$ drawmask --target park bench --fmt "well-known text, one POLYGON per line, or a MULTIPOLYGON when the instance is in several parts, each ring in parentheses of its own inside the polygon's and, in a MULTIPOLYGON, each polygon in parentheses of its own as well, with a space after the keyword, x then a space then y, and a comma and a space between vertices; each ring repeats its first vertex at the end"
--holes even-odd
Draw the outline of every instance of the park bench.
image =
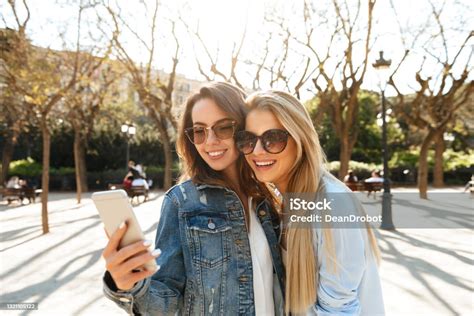
POLYGON ((363 183, 361 182, 345 182, 345 185, 350 189, 353 191, 363 191, 363 183))
POLYGON ((345 182, 346 186, 347 186, 353 191, 366 191, 368 197, 373 192, 374 196, 374 200, 376 196, 376 192, 381 191, 383 187, 383 183, 381 182, 367 182, 361 181, 359 182, 345 182))
POLYGON ((122 189, 126 191, 128 196, 130 197, 132 204, 135 197, 136 197, 137 202, 140 203, 140 196, 144 197, 142 202, 146 202, 148 199, 148 190, 143 186, 133 186, 129 189, 126 189, 123 184, 109 184, 108 187, 109 190, 115 190, 122 189))
POLYGON ((375 200, 376 196, 376 192, 377 192, 381 191, 383 187, 383 183, 381 182, 365 182, 363 183, 364 187, 364 191, 367 191, 367 196, 371 196, 370 195, 373 191, 374 198, 375 200))
POLYGON ((29 203, 35 203, 36 201, 36 197, 40 195, 42 193, 42 189, 28 188, 4 188, 2 191, 2 199, 7 199, 9 205, 12 201, 17 200, 19 200, 22 204, 25 199, 29 201, 29 203))

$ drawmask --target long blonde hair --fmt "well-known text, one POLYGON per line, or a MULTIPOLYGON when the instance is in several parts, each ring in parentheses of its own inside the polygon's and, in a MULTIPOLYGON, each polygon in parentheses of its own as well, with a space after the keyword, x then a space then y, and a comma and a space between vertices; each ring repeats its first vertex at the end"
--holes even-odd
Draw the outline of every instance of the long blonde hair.
MULTIPOLYGON (((249 96, 246 101, 249 111, 256 109, 269 111, 274 114, 279 121, 290 134, 296 144, 296 158, 288 174, 289 179, 287 192, 310 193, 317 192, 323 175, 330 175, 325 166, 326 162, 325 155, 319 142, 319 138, 306 109, 297 99, 285 92, 271 90, 255 93, 249 96)), ((303 313, 316 302, 318 283, 318 260, 313 243, 313 234, 311 229, 294 228, 290 226, 286 236, 287 250, 286 275, 285 313, 303 313)), ((335 271, 336 259, 332 233, 332 229, 323 229, 324 249, 326 258, 332 262, 335 271)), ((375 257, 379 257, 377 244, 372 230, 368 228, 369 238, 375 257)))

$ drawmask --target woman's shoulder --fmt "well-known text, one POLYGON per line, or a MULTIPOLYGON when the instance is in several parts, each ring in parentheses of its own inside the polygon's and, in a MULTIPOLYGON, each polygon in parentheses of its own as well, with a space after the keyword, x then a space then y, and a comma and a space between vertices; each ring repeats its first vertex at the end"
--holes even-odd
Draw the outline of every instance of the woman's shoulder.
POLYGON ((322 177, 318 194, 318 199, 322 199, 326 198, 332 202, 332 206, 331 213, 334 215, 359 215, 362 211, 362 206, 360 202, 352 190, 351 190, 343 183, 335 177, 327 172, 322 177))
POLYGON ((322 189, 326 191, 326 192, 337 193, 347 193, 352 192, 346 185, 334 176, 328 172, 324 172, 321 178, 320 187, 322 189))
POLYGON ((177 183, 170 188, 166 192, 165 194, 167 194, 171 192, 175 192, 176 190, 180 190, 180 188, 185 187, 191 186, 195 186, 191 179, 189 179, 182 182, 177 183))
POLYGON ((173 200, 178 201, 184 201, 190 193, 196 190, 196 186, 191 179, 178 183, 173 186, 166 191, 165 195, 173 200))
POLYGON ((193 201, 199 201, 203 199, 202 195, 211 194, 215 195, 218 194, 224 194, 226 189, 223 187, 211 184, 201 183, 197 183, 189 179, 179 183, 170 188, 164 195, 168 197, 175 201, 178 205, 183 205, 186 203, 193 203, 193 201))

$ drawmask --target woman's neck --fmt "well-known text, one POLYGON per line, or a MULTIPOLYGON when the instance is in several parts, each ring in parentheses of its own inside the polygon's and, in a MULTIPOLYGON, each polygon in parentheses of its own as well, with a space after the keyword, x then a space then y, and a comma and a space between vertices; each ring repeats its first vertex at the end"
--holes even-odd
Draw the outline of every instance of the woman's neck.
POLYGON ((228 181, 229 182, 231 187, 235 189, 233 190, 240 191, 240 186, 238 174, 236 165, 233 165, 222 171, 227 182, 228 181))
POLYGON ((284 182, 275 183, 275 186, 282 195, 286 193, 287 191, 288 185, 288 181, 284 181, 284 182))
POLYGON ((222 171, 225 177, 225 178, 230 184, 230 186, 235 192, 241 201, 244 207, 245 213, 246 214, 248 214, 249 205, 248 204, 248 197, 241 188, 241 184, 239 180, 239 176, 236 163, 234 165, 222 171))

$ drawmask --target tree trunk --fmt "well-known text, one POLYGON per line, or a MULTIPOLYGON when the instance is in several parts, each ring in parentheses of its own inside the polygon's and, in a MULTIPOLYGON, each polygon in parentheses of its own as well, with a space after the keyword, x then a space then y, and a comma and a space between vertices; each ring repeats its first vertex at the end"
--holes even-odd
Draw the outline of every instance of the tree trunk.
POLYGON ((425 139, 421 147, 420 151, 418 171, 418 186, 420 198, 425 199, 427 199, 428 175, 428 162, 427 160, 429 145, 430 142, 425 139))
POLYGON ((2 153, 2 168, 0 176, 0 185, 5 185, 8 176, 9 166, 13 156, 14 150, 14 137, 12 134, 11 137, 6 138, 2 153))
POLYGON ((84 142, 81 138, 79 154, 80 171, 80 173, 82 192, 88 192, 87 172, 86 157, 86 151, 84 143, 84 142))
POLYGON ((163 146, 165 157, 164 177, 163 184, 163 190, 168 190, 172 185, 172 167, 173 163, 172 154, 172 150, 169 136, 167 134, 163 139, 163 146))
POLYGON ((85 160, 85 156, 84 147, 80 132, 77 130, 75 130, 74 139, 74 155, 75 167, 76 187, 77 203, 80 204, 81 202, 81 198, 82 192, 88 191, 87 182, 87 176, 86 172, 87 172, 85 160))
POLYGON ((440 132, 436 138, 435 139, 435 156, 433 176, 433 186, 436 187, 443 187, 444 185, 443 160, 443 154, 446 148, 444 139, 443 138, 443 133, 440 132))
POLYGON ((420 149, 419 163, 418 170, 418 186, 419 190, 420 198, 427 199, 428 177, 428 151, 432 142, 434 138, 436 138, 438 134, 443 134, 433 130, 429 130, 428 134, 423 140, 422 145, 420 149))
POLYGON ((42 192, 41 202, 42 204, 42 220, 43 234, 49 233, 48 208, 49 179, 50 157, 50 132, 47 125, 47 119, 42 117, 41 125, 43 145, 43 156, 42 167, 43 165, 42 174, 42 186, 41 184, 42 192))
POLYGON ((172 184, 172 170, 173 160, 172 153, 171 138, 168 132, 167 119, 162 117, 154 110, 150 110, 149 114, 154 120, 159 132, 161 136, 161 140, 163 147, 165 158, 164 176, 163 183, 163 189, 166 190, 170 188, 172 184))
POLYGON ((351 155, 351 149, 349 143, 348 135, 346 136, 343 135, 340 140, 340 156, 339 154, 340 167, 339 171, 338 176, 340 180, 343 180, 346 175, 347 175, 349 168, 349 163, 351 155))

